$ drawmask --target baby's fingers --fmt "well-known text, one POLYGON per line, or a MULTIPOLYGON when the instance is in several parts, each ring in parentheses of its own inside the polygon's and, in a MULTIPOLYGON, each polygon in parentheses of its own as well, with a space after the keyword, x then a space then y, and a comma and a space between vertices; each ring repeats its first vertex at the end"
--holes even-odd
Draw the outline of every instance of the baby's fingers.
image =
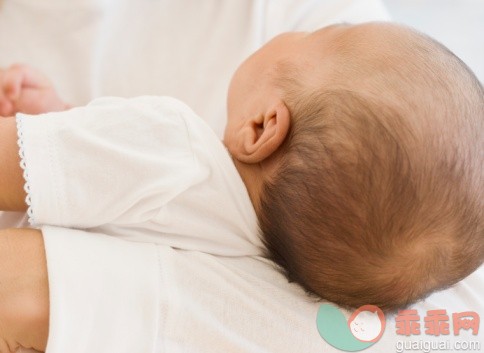
POLYGON ((14 103, 14 109, 18 112, 29 114, 40 114, 48 112, 61 111, 68 108, 66 104, 57 94, 54 90, 49 88, 45 89, 37 89, 23 88, 20 96, 14 103))
POLYGON ((6 97, 13 101, 15 101, 20 95, 22 89, 26 88, 35 89, 50 88, 52 85, 49 79, 48 79, 38 71, 27 65, 21 64, 14 64, 4 71, 3 86, 3 91, 6 97))
POLYGON ((0 98, 0 118, 3 117, 8 117, 14 115, 14 111, 12 103, 8 100, 1 97, 0 98))
POLYGON ((2 90, 5 97, 11 101, 15 101, 20 95, 20 94, 25 76, 26 67, 22 65, 15 64, 8 69, 4 71, 2 83, 2 90))
POLYGON ((4 69, 0 69, 0 117, 5 116, 10 116, 13 107, 10 101, 7 97, 5 97, 3 90, 3 79, 5 71, 4 69))

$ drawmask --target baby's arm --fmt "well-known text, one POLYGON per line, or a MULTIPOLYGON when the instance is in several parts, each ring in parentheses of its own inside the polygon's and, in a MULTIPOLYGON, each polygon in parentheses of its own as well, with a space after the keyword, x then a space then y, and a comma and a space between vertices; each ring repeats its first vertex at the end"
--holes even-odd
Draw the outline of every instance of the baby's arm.
POLYGON ((0 118, 0 210, 5 211, 26 211, 27 207, 25 200, 26 194, 23 188, 24 181, 20 165, 19 148, 17 144, 17 131, 15 118, 10 117, 8 118, 0 118))
POLYGON ((24 182, 20 165, 19 150, 17 143, 17 131, 15 118, 6 116, 13 115, 19 112, 30 114, 36 114, 66 109, 70 107, 59 97, 52 84, 45 76, 32 68, 25 65, 16 64, 6 69, 0 69, 0 210, 7 211, 26 211, 27 207, 25 200, 26 194, 23 188, 24 182))

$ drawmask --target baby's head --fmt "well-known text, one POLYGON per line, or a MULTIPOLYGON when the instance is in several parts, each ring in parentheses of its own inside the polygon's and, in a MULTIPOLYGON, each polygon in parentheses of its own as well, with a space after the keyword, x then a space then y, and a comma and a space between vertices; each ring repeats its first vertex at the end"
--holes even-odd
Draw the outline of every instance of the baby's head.
POLYGON ((478 80, 462 62, 443 46, 413 30, 390 24, 371 23, 360 25, 336 25, 311 33, 289 33, 277 37, 245 61, 234 75, 228 95, 228 122, 224 140, 246 185, 255 208, 270 257, 283 268, 289 278, 321 297, 347 307, 373 304, 385 309, 404 307, 436 290, 450 286, 473 272, 484 261, 484 91, 478 80))

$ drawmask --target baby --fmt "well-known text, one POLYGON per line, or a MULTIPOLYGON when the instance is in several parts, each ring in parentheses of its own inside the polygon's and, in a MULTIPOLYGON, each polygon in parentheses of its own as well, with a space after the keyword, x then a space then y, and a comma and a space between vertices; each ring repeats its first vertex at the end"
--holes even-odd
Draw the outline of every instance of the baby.
MULTIPOLYGON (((228 154, 205 132, 199 144, 189 143, 191 150, 178 153, 178 163, 195 158, 197 166, 207 163, 212 166, 181 192, 169 188, 160 208, 154 198, 149 212, 134 202, 130 205, 132 213, 121 222, 117 215, 101 222, 60 222, 54 225, 88 228, 126 237, 144 222, 147 241, 161 242, 179 248, 229 256, 260 255, 258 248, 279 265, 290 280, 298 283, 309 292, 346 307, 374 304, 387 311, 404 307, 436 290, 449 287, 474 271, 484 261, 484 89, 466 65, 439 43, 410 29, 387 23, 369 23, 358 25, 333 25, 311 33, 289 33, 278 36, 247 59, 235 72, 228 93, 228 118, 223 142, 228 154), (246 205, 244 195, 225 198, 226 193, 240 194, 240 188, 226 186, 225 178, 238 178, 242 181, 260 227, 262 246, 251 221, 252 211, 239 211, 246 205), (210 184, 199 181, 214 176, 210 184)), ((133 100, 107 99, 62 113, 41 115, 35 119, 18 114, 17 118, 26 129, 22 138, 45 139, 54 132, 66 139, 60 150, 103 125, 104 116, 111 125, 125 113, 132 116, 133 136, 139 131, 137 125, 154 124, 158 115, 184 116, 182 122, 161 138, 169 141, 175 133, 186 128, 191 138, 198 139, 197 131, 207 129, 190 110, 173 100, 145 97, 133 100), (83 121, 85 131, 76 135, 77 125, 72 121, 83 121), (49 132, 43 136, 42 125, 47 123, 49 132)), ((3 72, 3 92, 0 96, 0 114, 5 116, 20 112, 35 114, 67 108, 48 81, 28 68, 16 67, 3 72)), ((3 162, 0 181, 3 209, 26 210, 25 195, 34 204, 36 171, 28 175, 32 196, 23 192, 24 180, 16 156, 16 126, 13 118, 1 119, 3 162)), ((112 135, 122 135, 126 148, 125 169, 139 172, 139 183, 146 183, 142 176, 159 167, 144 169, 130 163, 130 147, 135 148, 133 160, 156 155, 146 149, 135 150, 143 142, 113 127, 112 132, 105 133, 107 151, 111 148, 112 135)), ((89 173, 88 157, 109 164, 100 149, 86 151, 72 147, 71 165, 83 160, 78 174, 89 173)), ((99 207, 93 202, 92 206, 101 217, 114 212, 99 193, 99 207)), ((173 162, 174 177, 180 184, 186 182, 186 169, 173 162)), ((146 126, 145 144, 156 149, 156 135, 151 142, 151 126, 146 126)), ((114 177, 104 183, 114 189, 121 187, 114 177)), ((136 195, 149 199, 151 190, 147 187, 136 195)), ((131 189, 137 180, 121 191, 129 197, 131 189)), ((129 212, 117 206, 117 214, 129 212)), ((72 206, 71 213, 84 212, 72 206)), ((79 180, 73 171, 69 177, 79 180)))

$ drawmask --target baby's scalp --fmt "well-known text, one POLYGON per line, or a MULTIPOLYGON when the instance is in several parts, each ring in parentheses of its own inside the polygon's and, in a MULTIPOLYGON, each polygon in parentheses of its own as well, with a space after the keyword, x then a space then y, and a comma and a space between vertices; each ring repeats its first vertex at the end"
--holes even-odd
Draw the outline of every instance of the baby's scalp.
POLYGON ((289 278, 303 285, 307 290, 344 306, 377 305, 385 309, 395 309, 420 299, 437 289, 448 287, 468 275, 482 263, 484 258, 484 162, 482 153, 484 141, 484 95, 482 86, 465 64, 439 43, 410 29, 395 25, 372 23, 356 26, 344 26, 332 28, 330 44, 324 36, 314 36, 313 40, 321 42, 320 64, 303 66, 289 58, 279 64, 273 72, 274 84, 284 92, 284 100, 291 113, 291 130, 283 145, 277 173, 266 180, 261 196, 261 206, 258 212, 261 229, 270 255, 283 269, 289 278))

